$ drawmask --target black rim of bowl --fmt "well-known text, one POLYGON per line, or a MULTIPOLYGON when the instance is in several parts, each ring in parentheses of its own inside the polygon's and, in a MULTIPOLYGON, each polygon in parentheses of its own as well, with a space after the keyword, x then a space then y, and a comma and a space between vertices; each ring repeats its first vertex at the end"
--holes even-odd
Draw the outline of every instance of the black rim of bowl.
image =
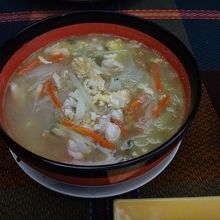
POLYGON ((164 152, 167 152, 170 146, 178 141, 191 123, 197 111, 199 105, 201 93, 201 81, 196 62, 191 54, 184 44, 170 32, 155 24, 135 16, 123 14, 118 12, 100 11, 85 11, 83 12, 72 12, 65 14, 51 17, 35 23, 22 30, 6 41, 0 49, 1 52, 0 57, 0 71, 2 69, 14 52, 20 48, 25 43, 40 35, 53 29, 72 24, 95 22, 116 24, 126 26, 147 34, 158 40, 172 51, 183 65, 188 75, 192 93, 189 113, 187 118, 175 134, 168 140, 160 146, 150 152, 129 160, 112 164, 96 165, 80 165, 68 164, 54 161, 33 153, 27 150, 18 144, 1 128, 2 137, 9 143, 11 149, 20 154, 29 160, 43 168, 46 168, 50 170, 64 174, 74 174, 74 171, 92 171, 97 172, 128 167, 144 161, 152 161, 164 152), (38 32, 36 35, 36 29, 38 32))

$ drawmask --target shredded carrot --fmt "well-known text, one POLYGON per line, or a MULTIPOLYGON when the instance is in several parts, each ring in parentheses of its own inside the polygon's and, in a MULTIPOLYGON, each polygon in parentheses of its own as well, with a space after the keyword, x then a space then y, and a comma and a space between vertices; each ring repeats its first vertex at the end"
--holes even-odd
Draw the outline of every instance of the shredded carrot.
POLYGON ((136 98, 131 101, 125 109, 125 111, 124 109, 125 114, 132 114, 139 111, 142 105, 146 102, 147 98, 147 94, 142 92, 142 93, 139 94, 136 98))
POLYGON ((163 109, 165 109, 169 102, 170 98, 170 97, 166 95, 167 96, 164 96, 160 102, 159 101, 158 105, 156 109, 152 111, 152 115, 154 118, 158 116, 163 109))
POLYGON ((119 126, 120 129, 123 136, 126 137, 128 133, 127 129, 122 125, 122 123, 115 119, 111 118, 111 122, 119 126))
POLYGON ((64 59, 65 55, 64 57, 64 54, 60 53, 61 54, 56 54, 46 58, 46 60, 53 62, 56 62, 60 60, 64 59))
POLYGON ((104 138, 98 134, 93 131, 89 130, 89 129, 78 125, 74 125, 71 121, 67 120, 63 120, 62 122, 61 120, 61 124, 65 126, 70 128, 75 131, 86 136, 90 137, 100 144, 101 146, 109 149, 114 150, 116 149, 116 146, 108 141, 104 138))
POLYGON ((53 85, 51 80, 49 80, 47 84, 47 90, 49 95, 56 106, 60 109, 61 109, 62 105, 58 99, 55 94, 55 87, 53 85))
POLYGON ((27 64, 23 66, 24 67, 20 69, 16 74, 17 76, 21 76, 23 75, 32 69, 40 64, 40 61, 38 57, 34 59, 34 60, 27 64))
POLYGON ((161 91, 162 90, 160 78, 159 69, 157 64, 155 63, 153 63, 152 66, 152 71, 155 82, 155 86, 157 90, 157 91, 161 91))
MULTIPOLYGON (((22 76, 35 67, 39 65, 41 61, 40 60, 37 56, 35 59, 21 68, 16 74, 18 76, 22 76)), ((65 55, 64 57, 64 54, 60 53, 61 54, 56 54, 46 58, 46 60, 53 62, 58 62, 60 60, 64 59, 65 55)))
POLYGON ((137 99, 138 100, 135 100, 132 102, 130 107, 132 107, 130 108, 134 110, 138 108, 142 105, 142 104, 141 100, 137 99))

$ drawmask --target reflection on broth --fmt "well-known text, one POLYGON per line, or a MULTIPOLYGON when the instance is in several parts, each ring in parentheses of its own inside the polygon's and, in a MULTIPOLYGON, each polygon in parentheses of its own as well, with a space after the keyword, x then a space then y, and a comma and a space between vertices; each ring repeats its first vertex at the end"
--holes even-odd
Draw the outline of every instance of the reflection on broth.
POLYGON ((185 112, 185 101, 183 88, 177 74, 170 64, 155 51, 138 42, 115 36, 107 35, 93 34, 88 36, 68 38, 45 47, 33 54, 18 67, 8 84, 4 104, 4 114, 11 134, 16 141, 27 149, 39 155, 56 161, 75 164, 92 165, 114 163, 131 159, 151 151, 159 146, 175 133, 180 126, 185 112))

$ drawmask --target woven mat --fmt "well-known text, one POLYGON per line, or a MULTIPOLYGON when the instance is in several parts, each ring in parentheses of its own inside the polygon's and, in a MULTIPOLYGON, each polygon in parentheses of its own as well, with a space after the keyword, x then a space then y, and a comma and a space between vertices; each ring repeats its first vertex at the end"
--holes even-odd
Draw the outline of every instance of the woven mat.
MULTIPOLYGON (((0 219, 56 219, 97 220, 101 219, 108 220, 112 220, 112 206, 114 198, 139 198, 162 197, 207 196, 216 195, 220 195, 220 123, 218 118, 211 103, 205 87, 203 85, 203 94, 200 109, 194 122, 184 137, 181 147, 174 159, 165 171, 148 184, 132 192, 115 197, 106 199, 82 199, 65 196, 51 191, 41 186, 33 181, 20 170, 12 158, 5 143, 0 140, 0 219)), ((216 46, 219 40, 220 33, 219 20, 209 20, 212 18, 219 19, 219 15, 216 14, 217 11, 205 11, 208 10, 219 10, 219 0, 203 1, 192 0, 188 1, 176 0, 167 0, 147 1, 141 0, 131 1, 127 0, 119 1, 114 0, 110 1, 102 1, 96 4, 92 3, 86 6, 85 4, 72 4, 59 1, 49 0, 45 1, 33 0, 1 0, 0 9, 0 30, 2 30, 0 38, 0 44, 2 43, 17 31, 25 27, 35 21, 56 13, 50 10, 77 10, 94 9, 117 10, 126 10, 130 13, 135 13, 131 10, 138 9, 147 10, 140 12, 149 19, 161 18, 154 21, 169 30, 185 43, 190 50, 190 45, 201 70, 206 70, 207 74, 203 78, 206 82, 209 77, 211 88, 216 78, 211 74, 211 70, 219 70, 219 50, 216 46), (156 9, 149 14, 149 9, 156 9), (171 20, 170 13, 174 16, 171 20), (20 13, 14 14, 17 10, 20 13), (210 33, 216 33, 211 36, 210 33)), ((215 95, 211 97, 214 103, 215 95)))
POLYGON ((165 171, 148 184, 138 189, 123 195, 106 199, 83 199, 66 196, 56 193, 45 188, 36 183, 22 172, 13 160, 7 148, 7 144, 0 140, 0 213, 0 219, 93 219, 112 219, 112 203, 115 198, 139 198, 162 197, 206 196, 216 195, 220 195, 220 130, 220 122, 215 112, 207 94, 205 87, 203 86, 202 100, 199 111, 192 125, 185 135, 179 151, 174 159, 165 171))

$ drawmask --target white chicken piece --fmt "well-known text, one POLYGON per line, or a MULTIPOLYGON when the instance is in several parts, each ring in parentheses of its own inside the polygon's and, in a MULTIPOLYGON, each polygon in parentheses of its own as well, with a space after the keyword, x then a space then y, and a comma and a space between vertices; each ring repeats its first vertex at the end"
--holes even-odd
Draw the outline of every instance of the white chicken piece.
POLYGON ((121 131, 118 125, 114 124, 110 122, 108 122, 107 124, 106 122, 105 135, 106 139, 112 142, 116 142, 119 138, 121 133, 121 131))
POLYGON ((111 118, 116 120, 120 122, 123 122, 123 113, 121 109, 116 109, 118 110, 112 110, 110 114, 110 116, 111 118))
POLYGON ((100 129, 104 131, 105 130, 107 125, 110 121, 110 116, 108 115, 104 115, 100 117, 99 121, 100 129))
POLYGON ((87 89, 90 94, 94 95, 98 93, 100 93, 100 92, 105 90, 105 82, 102 78, 101 76, 95 76, 91 79, 85 79, 84 83, 83 84, 86 89, 87 89))
POLYGON ((128 91, 126 90, 120 90, 116 92, 112 92, 109 97, 109 106, 111 106, 115 108, 124 108, 130 101, 130 95, 128 91))
POLYGON ((105 130, 108 122, 109 124, 110 120, 110 115, 108 114, 109 115, 105 115, 99 116, 99 122, 92 127, 92 128, 94 131, 98 131, 102 133, 106 131, 105 130))
POLYGON ((79 79, 86 79, 84 78, 88 77, 88 73, 91 71, 92 65, 92 60, 91 58, 81 57, 78 57, 74 58, 71 64, 76 74, 79 79))
POLYGON ((69 140, 68 141, 68 150, 74 151, 78 151, 77 143, 73 140, 71 139, 69 140))
POLYGON ((94 144, 87 138, 77 133, 72 133, 73 137, 73 139, 69 139, 67 144, 68 152, 70 155, 76 159, 80 159, 82 158, 84 153, 88 154, 89 153, 91 152, 91 148, 95 147, 93 146, 94 144))
POLYGON ((68 142, 68 146, 67 144, 68 150, 68 154, 72 157, 77 160, 81 160, 83 157, 83 155, 79 150, 77 146, 77 143, 73 140, 70 139, 68 142))
POLYGON ((115 54, 112 54, 104 55, 104 59, 105 58, 102 62, 102 67, 103 67, 107 69, 111 70, 115 72, 122 72, 124 70, 124 66, 119 62, 116 60, 117 54, 113 53, 115 54))
POLYGON ((73 157, 74 159, 79 160, 83 159, 83 156, 81 152, 77 152, 69 150, 68 151, 69 155, 73 157))
POLYGON ((70 54, 68 49, 63 47, 62 46, 59 42, 53 45, 48 47, 44 50, 45 54, 52 55, 62 54, 66 56, 68 56, 70 54))
POLYGON ((64 102, 63 107, 63 111, 65 116, 69 118, 71 120, 75 117, 76 120, 78 120, 82 118, 85 114, 86 110, 86 107, 84 102, 81 96, 80 95, 79 91, 77 89, 73 92, 70 92, 68 95, 68 96, 64 102))

